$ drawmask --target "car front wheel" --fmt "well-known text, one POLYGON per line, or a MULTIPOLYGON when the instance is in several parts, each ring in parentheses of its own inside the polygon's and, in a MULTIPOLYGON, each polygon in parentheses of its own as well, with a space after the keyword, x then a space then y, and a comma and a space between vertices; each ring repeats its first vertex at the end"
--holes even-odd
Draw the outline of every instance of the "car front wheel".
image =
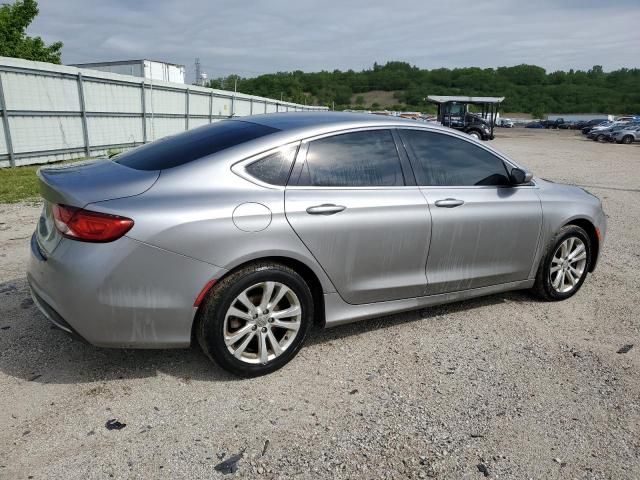
POLYGON ((562 228, 550 243, 540 263, 534 287, 534 291, 545 300, 554 301, 563 300, 572 296, 580 289, 587 275, 591 262, 591 255, 592 249, 589 237, 583 229, 575 225, 569 225, 562 228))
POLYGON ((275 263, 258 263, 232 273, 220 281, 209 294, 199 315, 196 333, 200 346, 207 355, 227 371, 243 377, 254 377, 272 372, 282 367, 294 357, 302 346, 313 319, 313 302, 310 289, 300 275, 287 266, 275 263))
POLYGON ((478 140, 481 140, 481 134, 479 132, 475 131, 470 131, 468 134, 472 137, 478 140))

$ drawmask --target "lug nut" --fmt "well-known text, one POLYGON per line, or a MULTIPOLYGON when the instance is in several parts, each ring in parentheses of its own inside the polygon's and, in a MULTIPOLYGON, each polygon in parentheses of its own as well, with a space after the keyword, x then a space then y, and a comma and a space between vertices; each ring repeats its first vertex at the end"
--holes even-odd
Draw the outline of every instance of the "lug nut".
POLYGON ((274 322, 274 318, 270 318, 268 319, 269 323, 273 323, 274 322))
POLYGON ((257 328, 256 324, 255 326, 254 324, 252 327, 252 331, 253 329, 255 331, 257 328))
POLYGON ((266 314, 270 313, 269 312, 268 308, 267 310, 266 308, 263 313, 266 314))
POLYGON ((262 332, 266 332, 267 330, 267 328, 266 327, 262 327, 262 332))

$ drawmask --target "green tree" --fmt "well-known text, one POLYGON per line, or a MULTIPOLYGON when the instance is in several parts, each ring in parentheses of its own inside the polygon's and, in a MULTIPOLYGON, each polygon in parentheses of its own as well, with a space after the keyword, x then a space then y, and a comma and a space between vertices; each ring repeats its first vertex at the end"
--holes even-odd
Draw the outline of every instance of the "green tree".
MULTIPOLYGON (((348 108, 354 95, 356 105, 364 105, 367 97, 364 93, 372 91, 393 92, 386 104, 372 106, 373 109, 390 108, 434 112, 436 108, 425 100, 428 95, 504 96, 505 100, 500 111, 533 113, 537 116, 547 113, 640 113, 640 68, 624 68, 610 72, 603 71, 602 67, 597 65, 586 71, 578 70, 558 71, 548 73, 542 68, 532 65, 519 65, 511 67, 485 68, 472 67, 448 69, 423 70, 404 62, 395 61, 384 64, 374 64, 372 68, 356 72, 352 70, 343 71, 337 70, 305 73, 301 71, 283 72, 238 79, 238 91, 278 99, 282 93, 284 99, 300 103, 327 105, 335 105, 337 109, 348 108)), ((211 80, 211 86, 232 91, 234 83, 228 80, 211 80)))
POLYGON ((364 105, 365 101, 365 100, 364 96, 360 95, 357 95, 355 101, 356 105, 360 106, 360 107, 364 105))
POLYGON ((46 45, 40 37, 31 37, 26 35, 26 29, 38 14, 38 6, 36 0, 17 0, 12 4, 5 4, 0 7, 0 56, 13 57, 60 64, 61 58, 62 41, 46 45))

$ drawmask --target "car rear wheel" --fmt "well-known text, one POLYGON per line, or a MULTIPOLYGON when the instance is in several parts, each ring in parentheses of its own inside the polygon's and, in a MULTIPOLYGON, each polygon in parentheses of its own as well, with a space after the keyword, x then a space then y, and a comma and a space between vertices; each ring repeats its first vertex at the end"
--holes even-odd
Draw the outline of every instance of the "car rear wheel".
POLYGON ((583 229, 574 225, 569 225, 562 228, 550 243, 543 257, 539 266, 534 287, 534 291, 545 300, 554 301, 563 300, 572 296, 580 289, 587 275, 591 262, 591 243, 589 237, 583 229))
POLYGON ((621 143, 626 144, 630 144, 633 142, 633 138, 631 135, 627 135, 622 138, 621 143))
POLYGON ((295 271, 284 265, 273 263, 258 263, 234 272, 217 284, 207 297, 199 316, 196 334, 201 347, 208 356, 226 370, 239 376, 252 377, 266 374, 281 368, 295 356, 303 344, 313 319, 313 301, 309 287, 295 271))

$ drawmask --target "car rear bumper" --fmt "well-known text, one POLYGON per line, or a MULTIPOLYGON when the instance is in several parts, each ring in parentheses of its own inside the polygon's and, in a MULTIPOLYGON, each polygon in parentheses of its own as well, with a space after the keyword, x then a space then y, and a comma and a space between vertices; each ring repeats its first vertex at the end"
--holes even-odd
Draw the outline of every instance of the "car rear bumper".
POLYGON ((193 304, 204 285, 214 278, 219 278, 226 272, 218 267, 136 241, 126 236, 114 242, 95 244, 63 239, 50 255, 42 253, 34 237, 31 243, 31 256, 27 276, 34 300, 39 309, 58 327, 94 345, 106 347, 161 348, 186 347, 190 345, 192 324, 196 310, 193 304))
POLYGON ((30 281, 29 282, 31 296, 36 306, 45 317, 58 328, 68 333, 79 340, 85 343, 89 343, 85 339, 78 334, 73 327, 56 312, 35 290, 30 281))

